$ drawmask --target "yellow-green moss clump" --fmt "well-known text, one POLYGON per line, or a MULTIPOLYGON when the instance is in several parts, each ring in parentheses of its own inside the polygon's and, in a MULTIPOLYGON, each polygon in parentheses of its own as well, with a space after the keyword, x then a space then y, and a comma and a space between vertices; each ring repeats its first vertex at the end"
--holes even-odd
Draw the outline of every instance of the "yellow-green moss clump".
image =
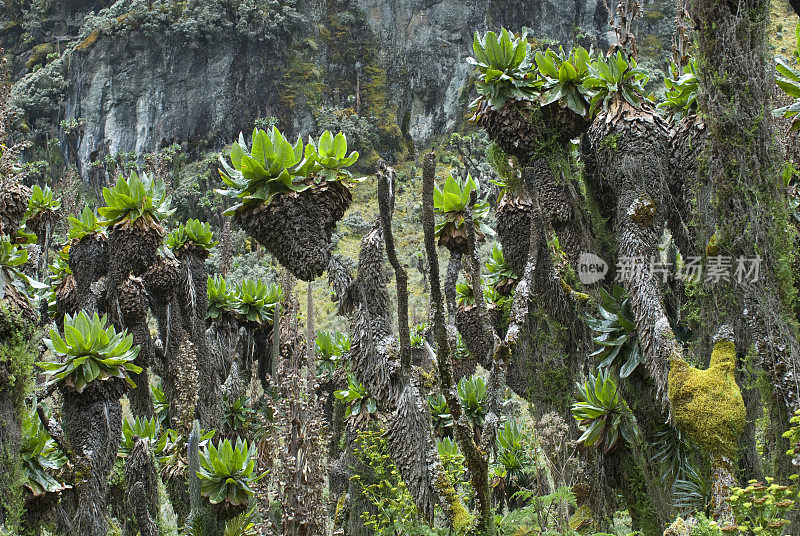
POLYGON ((719 255, 719 245, 720 239, 719 234, 715 232, 710 238, 706 247, 706 256, 715 256, 719 255))
POLYGON ((434 483, 434 485, 439 495, 447 504, 441 505, 452 524, 453 533, 458 534, 465 534, 472 527, 474 520, 472 516, 466 508, 464 504, 447 475, 442 471, 440 471, 434 483))
POLYGON ((588 504, 584 504, 577 508, 574 514, 569 519, 569 527, 571 531, 577 532, 592 526, 593 517, 591 508, 588 504))
POLYGON ((33 46, 33 52, 30 58, 26 63, 26 67, 31 70, 37 65, 43 65, 46 63, 48 54, 56 52, 52 43, 44 43, 33 46))
POLYGON ((89 49, 96 43, 100 36, 99 30, 95 30, 89 34, 82 42, 75 47, 76 50, 80 50, 84 51, 89 49))
POLYGON ((728 340, 720 340, 714 344, 709 369, 700 370, 693 367, 680 357, 672 358, 668 381, 668 393, 675 423, 709 453, 731 456, 736 452, 737 439, 744 429, 746 414, 741 391, 735 379, 736 356, 734 343, 728 340))

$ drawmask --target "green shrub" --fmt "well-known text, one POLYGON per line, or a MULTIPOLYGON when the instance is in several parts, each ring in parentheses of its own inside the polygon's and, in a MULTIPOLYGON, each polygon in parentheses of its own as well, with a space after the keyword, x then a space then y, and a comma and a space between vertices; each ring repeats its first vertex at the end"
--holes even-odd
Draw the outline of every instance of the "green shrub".
POLYGON ((476 87, 480 98, 471 105, 475 106, 480 101, 487 101, 492 108, 498 109, 510 100, 533 100, 536 95, 535 78, 531 70, 530 46, 525 31, 519 37, 515 37, 503 27, 499 36, 490 30, 481 36, 476 32, 473 43, 473 57, 466 58, 468 63, 475 66, 478 73, 476 87))
POLYGON ((201 494, 209 499, 212 504, 228 503, 233 506, 248 505, 254 493, 252 486, 267 473, 259 475, 254 474, 256 452, 255 445, 248 446, 246 441, 237 438, 235 446, 226 438, 215 447, 210 441, 200 453, 200 469, 197 473, 200 480, 201 494))
POLYGON ((106 326, 108 316, 99 317, 96 312, 91 318, 83 310, 73 316, 65 315, 63 337, 55 330, 50 329, 50 338, 45 338, 43 342, 52 353, 64 362, 38 362, 37 364, 46 371, 49 383, 58 382, 81 393, 92 381, 102 381, 117 378, 124 380, 131 386, 136 387, 128 373, 141 373, 141 368, 133 363, 139 352, 139 346, 132 346, 132 336, 125 331, 117 333, 113 325, 106 326))
MULTIPOLYGON (((733 511, 736 522, 736 528, 742 534, 752 534, 768 536, 777 536, 783 533, 783 527, 789 523, 787 516, 796 503, 794 499, 798 494, 793 487, 776 484, 773 478, 767 477, 765 482, 750 480, 745 488, 734 487, 728 500, 733 511)), ((722 532, 728 532, 731 526, 724 526, 722 532)))
POLYGON ((628 404, 620 397, 615 383, 607 371, 600 371, 596 377, 590 374, 588 380, 582 384, 577 383, 577 397, 572 406, 572 415, 578 421, 580 428, 584 431, 578 441, 586 446, 594 446, 606 453, 617 447, 619 438, 629 443, 633 441, 635 425, 628 404))
POLYGON ((111 188, 103 187, 103 196, 107 205, 98 209, 98 213, 103 219, 100 223, 106 226, 131 226, 143 230, 154 228, 160 228, 160 222, 175 212, 170 207, 170 201, 163 182, 153 180, 144 172, 140 178, 136 171, 131 171, 129 177, 119 176, 115 185, 111 188))

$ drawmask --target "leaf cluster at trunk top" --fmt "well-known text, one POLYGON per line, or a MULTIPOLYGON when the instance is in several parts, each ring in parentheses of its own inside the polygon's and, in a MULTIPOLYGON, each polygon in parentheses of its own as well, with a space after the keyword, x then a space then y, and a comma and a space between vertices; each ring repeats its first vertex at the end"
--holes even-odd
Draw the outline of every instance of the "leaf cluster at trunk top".
POLYGON ((199 252, 203 255, 207 255, 218 242, 213 241, 213 235, 209 223, 200 221, 196 219, 190 219, 185 223, 181 223, 178 228, 170 232, 166 239, 167 246, 171 249, 176 252, 183 248, 192 249, 199 252))
POLYGON ((221 276, 217 275, 207 279, 208 311, 207 316, 212 319, 218 318, 225 312, 237 315, 243 320, 259 324, 271 323, 275 306, 280 302, 282 295, 282 290, 279 284, 266 284, 259 280, 245 279, 236 287, 229 289, 226 281, 221 276))
POLYGON ((334 396, 348 406, 344 417, 347 418, 353 416, 358 420, 368 420, 378 409, 377 402, 367 391, 361 382, 358 381, 353 374, 348 373, 348 385, 346 389, 334 391, 334 396), (365 410, 367 412, 362 415, 365 410))
POLYGON ((63 337, 55 330, 50 329, 50 338, 45 338, 43 342, 50 351, 58 358, 62 358, 64 362, 39 362, 38 365, 45 370, 49 378, 48 383, 58 382, 81 393, 91 382, 118 378, 126 381, 130 386, 135 387, 128 372, 141 373, 141 368, 133 363, 139 352, 140 346, 132 346, 132 336, 125 331, 117 333, 113 325, 107 325, 107 316, 99 317, 97 312, 90 318, 84 310, 73 316, 65 315, 63 337))
MULTIPOLYGON (((480 197, 480 186, 469 175, 465 181, 460 181, 449 175, 442 189, 435 187, 434 192, 434 209, 445 215, 445 220, 437 224, 435 228, 435 235, 439 240, 439 245, 444 245, 448 238, 460 236, 465 240, 466 236, 465 218, 471 195, 473 191, 480 197)), ((472 210, 473 221, 477 224, 478 240, 482 239, 486 234, 493 235, 494 231, 486 225, 483 221, 489 211, 489 204, 485 202, 480 202, 475 204, 472 210)))
POLYGON ((246 279, 236 288, 237 311, 243 318, 250 322, 254 322, 260 324, 272 322, 273 312, 276 305, 280 302, 282 295, 282 290, 280 286, 276 284, 265 284, 259 280, 246 279))
POLYGON ((500 108, 509 100, 533 100, 537 94, 535 87, 535 76, 531 69, 530 45, 525 31, 519 37, 515 37, 504 27, 499 36, 494 32, 488 31, 482 37, 476 32, 473 44, 474 57, 467 58, 467 62, 475 66, 479 74, 476 87, 480 95, 479 100, 486 99, 493 108, 500 108))
POLYGON ((275 195, 288 192, 301 192, 321 182, 341 180, 352 177, 346 168, 357 162, 359 154, 353 150, 348 156, 346 136, 341 132, 334 136, 326 130, 316 143, 310 138, 305 146, 299 136, 293 146, 277 128, 268 132, 255 128, 252 135, 252 146, 248 149, 244 136, 240 132, 239 140, 232 145, 230 156, 232 167, 221 157, 221 178, 229 189, 217 190, 220 194, 241 200, 241 204, 236 205, 226 211, 227 216, 233 214, 246 203, 260 202, 269 203, 275 195))
POLYGON ((679 73, 677 65, 673 62, 670 67, 672 78, 665 78, 665 101, 659 104, 659 108, 667 108, 675 119, 678 120, 697 111, 697 97, 699 85, 698 79, 696 75, 697 71, 696 60, 692 57, 686 67, 686 71, 682 74, 679 73))
POLYGON ((474 375, 469 378, 465 377, 460 380, 457 385, 457 393, 463 410, 468 420, 478 426, 482 427, 484 423, 488 400, 488 393, 486 385, 483 379, 480 376, 474 375))
POLYGON ((208 318, 215 319, 220 317, 223 313, 227 312, 234 313, 237 307, 236 297, 233 291, 228 289, 225 279, 218 274, 213 277, 208 277, 207 282, 208 310, 207 313, 208 318))
POLYGON ((201 495, 208 497, 212 505, 226 502, 234 506, 247 505, 254 493, 252 485, 267 473, 258 476, 254 474, 256 452, 255 444, 248 448, 247 442, 237 438, 235 448, 227 438, 215 447, 210 441, 200 454, 200 469, 197 473, 200 480, 201 495))
POLYGON ((635 425, 632 418, 632 414, 627 404, 619 395, 617 387, 607 371, 600 371, 596 377, 590 373, 588 380, 582 384, 577 382, 577 396, 572 408, 573 417, 578 421, 579 425, 584 432, 578 441, 587 446, 594 446, 606 453, 617 447, 620 436, 628 443, 633 442, 635 425))
MULTIPOLYGON (((779 87, 791 97, 796 99, 793 103, 775 110, 776 114, 792 119, 791 128, 792 131, 800 130, 800 69, 793 67, 781 58, 775 57, 777 73, 776 81, 779 87)), ((796 30, 798 48, 800 48, 800 24, 796 30)), ((796 52, 795 61, 800 61, 800 52, 796 52)))
POLYGON ((24 215, 25 220, 29 219, 47 211, 53 212, 59 209, 61 205, 60 200, 54 197, 53 192, 49 186, 45 186, 44 189, 37 185, 32 188, 31 195, 28 200, 28 207, 24 215))
POLYGON ((523 432, 519 427, 516 421, 506 421, 502 427, 498 430, 496 439, 497 455, 497 460, 503 467, 509 476, 520 478, 524 476, 525 469, 529 466, 530 460, 525 445, 523 432))
POLYGON ((137 416, 133 421, 127 419, 123 422, 122 429, 122 437, 118 452, 118 456, 123 459, 128 457, 132 451, 135 438, 143 438, 152 448, 155 444, 157 439, 157 422, 154 416, 149 419, 137 416))
POLYGON ((637 107, 644 92, 644 86, 649 78, 646 69, 638 67, 636 60, 620 51, 615 55, 606 60, 599 59, 591 64, 591 75, 585 79, 585 85, 593 91, 590 113, 592 116, 600 108, 608 110, 614 98, 619 96, 632 106, 637 107))
POLYGON ((76 218, 71 216, 68 219, 69 223, 68 240, 77 242, 89 234, 98 233, 102 233, 103 229, 93 210, 87 206, 82 211, 80 218, 76 218))
POLYGON ((99 214, 103 219, 102 224, 110 227, 115 226, 130 226, 142 230, 161 229, 160 222, 171 215, 174 211, 170 206, 170 200, 166 193, 163 181, 152 180, 146 173, 142 173, 141 177, 133 170, 129 177, 119 176, 115 185, 111 188, 103 187, 103 196, 107 205, 98 209, 99 214))
POLYGON ((577 46, 566 53, 562 47, 543 50, 533 53, 525 32, 517 38, 503 28, 499 36, 492 31, 486 32, 483 37, 476 34, 473 44, 473 57, 466 61, 476 66, 478 77, 476 86, 479 96, 470 106, 475 109, 474 121, 479 119, 486 110, 498 109, 510 101, 536 101, 543 107, 556 103, 560 107, 589 120, 600 106, 607 107, 616 94, 635 107, 639 101, 647 75, 646 71, 620 51, 607 59, 596 57, 593 52, 577 46))
POLYGON ((536 64, 538 71, 537 85, 541 92, 540 106, 546 106, 553 103, 558 103, 560 107, 569 109, 575 114, 585 117, 590 116, 590 108, 589 103, 593 96, 591 89, 585 83, 590 75, 591 53, 582 47, 574 47, 567 56, 562 47, 557 51, 548 48, 544 53, 538 52, 535 57, 536 64))
MULTIPOLYGON (((476 301, 472 285, 466 282, 460 282, 456 284, 456 300, 459 307, 469 308, 476 305, 476 301)), ((503 297, 493 286, 484 286, 483 293, 487 306, 502 304, 503 297)))

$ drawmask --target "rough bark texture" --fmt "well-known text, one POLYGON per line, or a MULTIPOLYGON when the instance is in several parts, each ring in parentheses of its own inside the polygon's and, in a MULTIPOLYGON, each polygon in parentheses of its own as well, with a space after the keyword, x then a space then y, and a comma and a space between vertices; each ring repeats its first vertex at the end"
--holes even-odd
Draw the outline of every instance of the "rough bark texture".
MULTIPOLYGON (((370 394, 389 415, 389 450, 423 517, 430 522, 433 518, 433 505, 438 501, 443 507, 446 517, 453 523, 463 522, 460 516, 464 508, 444 473, 433 438, 430 416, 413 378, 403 373, 396 357, 398 353, 398 341, 391 333, 389 304, 382 267, 385 232, 391 233, 391 228, 384 229, 378 221, 362 241, 356 278, 352 280, 340 260, 334 257, 328 267, 330 283, 339 302, 340 313, 349 316, 351 323, 351 370, 370 394)), ((388 181, 383 181, 384 190, 380 195, 387 196, 388 181)), ((383 205, 384 210, 392 208, 386 196, 383 205)), ((391 216, 384 214, 383 221, 390 222, 391 216)))
MULTIPOLYGON (((741 0, 734 2, 694 0, 689 9, 697 28, 700 73, 698 103, 705 116, 709 140, 703 151, 704 164, 700 170, 701 179, 711 190, 714 202, 710 210, 703 214, 705 227, 715 229, 715 243, 719 255, 754 258, 759 254, 762 258, 758 280, 720 282, 714 288, 715 303, 714 316, 734 327, 736 348, 743 350, 753 347, 772 388, 772 400, 783 407, 776 414, 790 415, 800 407, 797 379, 800 368, 800 347, 798 343, 796 319, 790 307, 790 297, 794 291, 789 258, 796 240, 787 219, 782 193, 778 189, 779 164, 771 111, 774 80, 767 35, 770 5, 766 0, 741 0)), ((786 472, 793 471, 787 457, 780 457, 786 472)), ((788 423, 784 422, 777 428, 786 430, 788 423)))
POLYGON ((107 238, 98 234, 91 234, 84 237, 79 241, 71 245, 69 255, 68 263, 75 279, 78 296, 78 308, 83 310, 90 314, 99 311, 98 303, 101 299, 100 295, 103 289, 98 283, 107 272, 109 255, 107 238))
POLYGON ((225 378, 223 355, 211 351, 206 332, 206 317, 208 309, 207 284, 208 275, 204 260, 206 254, 196 248, 186 248, 177 253, 181 264, 182 278, 185 282, 185 287, 178 295, 181 308, 184 313, 187 335, 192 343, 195 354, 194 358, 197 370, 199 391, 198 395, 197 412, 203 429, 221 429, 223 419, 222 394, 220 387, 225 378))
POLYGON ((233 220, 242 226, 246 232, 269 251, 298 279, 310 281, 320 276, 326 268, 330 257, 331 236, 336 223, 342 218, 352 199, 349 189, 339 181, 324 182, 301 193, 292 192, 276 195, 267 205, 259 204, 244 207, 236 213, 233 220))
MULTIPOLYGON (((653 433, 655 423, 666 422, 668 415, 667 378, 671 359, 680 355, 680 348, 676 341, 662 299, 663 283, 651 267, 651 260, 659 262, 658 247, 669 207, 669 128, 652 107, 643 102, 638 109, 617 97, 608 110, 598 116, 589 132, 590 150, 587 155, 587 181, 597 197, 614 203, 600 206, 604 216, 610 220, 618 248, 618 275, 629 296, 640 346, 645 357, 645 368, 652 382, 641 379, 637 385, 650 391, 640 393, 632 400, 637 419, 642 419, 643 433, 653 433), (624 271, 635 262, 635 270, 624 271)), ((671 505, 665 490, 656 483, 649 483, 648 496, 662 525, 671 517, 671 505)), ((645 473, 658 474, 651 455, 643 457, 645 473)), ((653 442, 653 436, 644 435, 646 441, 653 442)))
POLYGON ((158 532, 157 522, 158 516, 158 481, 154 458, 147 441, 138 437, 134 442, 133 448, 125 464, 125 479, 129 488, 128 499, 136 521, 136 527, 141 536, 157 536, 158 532))
POLYGON ((81 394, 69 389, 63 391, 62 423, 71 450, 80 462, 76 472, 82 479, 75 487, 74 499, 76 512, 72 522, 72 533, 90 536, 105 536, 107 531, 106 508, 107 504, 108 478, 115 461, 121 436, 122 414, 120 399, 124 391, 124 385, 118 379, 91 383, 81 394))
POLYGON ((657 252, 658 242, 664 227, 668 195, 668 127, 652 107, 643 104, 640 110, 617 97, 609 110, 600 114, 595 121, 588 136, 592 147, 589 157, 587 179, 595 190, 611 189, 616 204, 604 207, 608 212, 604 216, 611 218, 619 250, 620 263, 626 259, 640 259, 641 271, 623 279, 628 292, 642 350, 647 359, 646 366, 656 385, 660 401, 666 406, 666 386, 669 361, 673 351, 674 339, 670 339, 671 331, 661 299, 661 286, 656 274, 651 271, 649 262, 657 252))
POLYGON ((188 301, 185 291, 188 285, 188 271, 181 270, 180 262, 170 254, 162 257, 150 268, 144 278, 147 287, 153 298, 151 305, 153 313, 158 323, 159 334, 153 366, 155 371, 162 379, 162 386, 166 398, 169 402, 168 415, 171 427, 183 434, 188 434, 195 417, 195 410, 199 394, 199 383, 194 346, 189 336, 189 327, 186 319, 192 319, 188 301))
POLYGON ((547 156, 547 144, 562 146, 568 144, 571 139, 578 137, 588 129, 589 125, 586 119, 560 106, 557 102, 541 108, 536 103, 517 101, 508 103, 498 110, 488 109, 482 113, 480 120, 481 125, 489 135, 490 139, 498 144, 505 153, 518 157, 524 163, 539 157, 547 156))
POLYGON ((329 431, 322 417, 322 401, 315 395, 316 379, 297 319, 299 304, 292 292, 292 284, 283 284, 284 299, 281 306, 282 313, 280 325, 276 329, 280 334, 280 357, 276 379, 281 393, 278 406, 284 424, 283 445, 279 453, 281 463, 279 476, 282 511, 282 528, 284 536, 314 536, 325 533, 324 482, 324 469, 327 464, 325 449, 329 431))
POLYGON ((133 344, 141 347, 134 363, 143 369, 141 373, 131 373, 130 375, 136 386, 128 395, 133 415, 148 418, 154 416, 154 411, 149 384, 148 369, 152 362, 154 354, 154 346, 147 322, 148 311, 145 287, 141 279, 130 276, 122 284, 116 293, 117 298, 118 312, 113 317, 119 318, 119 323, 133 336, 133 344))

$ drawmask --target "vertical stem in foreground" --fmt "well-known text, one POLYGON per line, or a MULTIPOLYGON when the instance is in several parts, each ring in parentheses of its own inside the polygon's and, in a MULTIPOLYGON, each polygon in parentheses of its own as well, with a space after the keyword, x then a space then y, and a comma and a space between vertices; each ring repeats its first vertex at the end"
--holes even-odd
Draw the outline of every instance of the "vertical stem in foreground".
POLYGON ((394 185, 395 171, 382 161, 378 165, 378 198, 386 252, 395 273, 397 292, 398 322, 401 369, 405 376, 410 375, 411 359, 411 348, 408 315, 408 277, 406 269, 402 266, 397 255, 392 228, 392 215, 394 207, 394 185))
POLYGON ((442 391, 455 422, 454 427, 454 436, 466 460, 479 511, 476 534, 494 535, 495 530, 488 477, 488 453, 475 443, 470 425, 461 409, 452 377, 450 348, 445 324, 444 303, 441 288, 438 257, 435 239, 433 199, 435 171, 435 155, 431 152, 425 156, 423 167, 423 220, 424 240, 430 273, 431 295, 433 310, 434 331, 437 344, 437 356, 440 382, 442 391))

